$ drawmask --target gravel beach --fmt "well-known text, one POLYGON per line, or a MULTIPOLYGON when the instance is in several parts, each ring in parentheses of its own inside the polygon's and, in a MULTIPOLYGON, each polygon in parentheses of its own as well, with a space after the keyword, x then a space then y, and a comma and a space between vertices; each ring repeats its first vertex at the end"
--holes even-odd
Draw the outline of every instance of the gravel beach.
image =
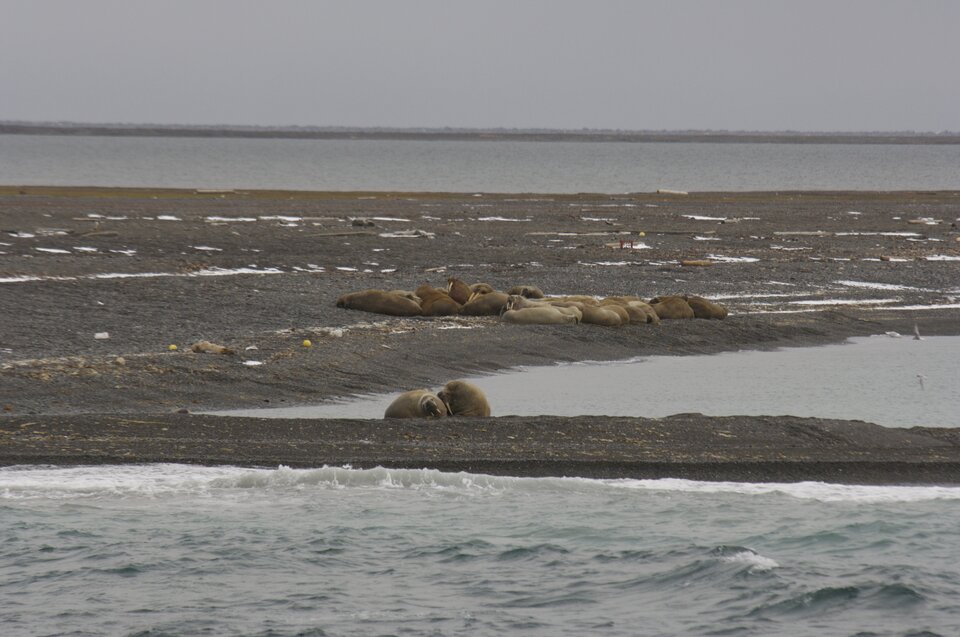
POLYGON ((891 430, 864 423, 788 418, 677 416, 665 419, 583 417, 503 418, 453 419, 436 422, 243 420, 182 412, 315 403, 341 396, 439 386, 451 379, 515 366, 581 360, 613 360, 652 354, 685 355, 830 343, 889 331, 960 335, 960 193, 651 193, 615 195, 348 193, 3 187, 0 198, 0 464, 158 461, 303 466, 330 464, 413 466, 512 474, 764 480, 820 479, 844 482, 960 483, 960 435, 949 429, 891 430), (369 288, 412 289, 425 282, 443 288, 449 275, 502 288, 533 283, 549 294, 697 294, 717 299, 732 312, 725 321, 665 321, 659 326, 516 326, 490 318, 397 318, 336 308, 339 295, 369 288), (233 355, 191 353, 190 344, 203 340, 227 346, 233 355), (720 429, 737 441, 717 449, 720 429), (509 430, 519 442, 501 444, 509 430))

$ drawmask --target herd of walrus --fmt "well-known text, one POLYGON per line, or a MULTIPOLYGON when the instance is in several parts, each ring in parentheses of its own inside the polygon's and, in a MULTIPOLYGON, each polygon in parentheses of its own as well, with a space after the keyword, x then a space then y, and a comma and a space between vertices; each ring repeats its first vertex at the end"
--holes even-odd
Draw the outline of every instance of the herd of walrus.
POLYGON ((526 324, 591 324, 609 326, 632 324, 658 324, 665 319, 724 319, 728 311, 723 306, 698 296, 686 295, 659 296, 646 301, 636 296, 611 296, 599 299, 589 295, 546 296, 538 287, 531 285, 518 285, 505 292, 496 290, 486 283, 467 284, 456 277, 450 277, 445 291, 424 282, 415 291, 370 289, 341 296, 337 301, 337 307, 395 316, 499 316, 503 322, 526 324))
MULTIPOLYGON (((611 296, 600 299, 587 295, 547 296, 535 285, 517 285, 505 292, 496 290, 486 283, 467 284, 457 277, 450 277, 445 291, 424 282, 415 291, 370 289, 343 295, 336 302, 337 307, 394 316, 499 316, 502 322, 521 324, 591 324, 605 326, 617 326, 631 324, 658 324, 663 320, 686 319, 724 319, 728 313, 725 307, 701 297, 690 295, 659 296, 646 301, 636 296, 611 296)), ((464 416, 490 416, 490 407, 482 391, 466 381, 459 380, 448 383, 436 395, 425 389, 406 392, 397 397, 385 411, 385 418, 464 416)))

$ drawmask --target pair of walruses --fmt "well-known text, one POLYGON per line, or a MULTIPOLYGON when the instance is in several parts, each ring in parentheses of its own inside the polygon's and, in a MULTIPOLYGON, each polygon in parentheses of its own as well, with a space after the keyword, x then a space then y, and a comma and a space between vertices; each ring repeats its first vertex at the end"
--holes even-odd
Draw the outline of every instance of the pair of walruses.
POLYGON ((384 418, 413 418, 455 416, 473 416, 488 417, 492 414, 485 395, 477 386, 462 380, 455 380, 447 383, 436 395, 425 389, 412 390, 401 394, 386 408, 384 418))
POLYGON ((728 314, 727 308, 699 296, 687 295, 685 296, 660 296, 650 300, 650 305, 661 319, 694 319, 692 318, 723 320, 728 314))

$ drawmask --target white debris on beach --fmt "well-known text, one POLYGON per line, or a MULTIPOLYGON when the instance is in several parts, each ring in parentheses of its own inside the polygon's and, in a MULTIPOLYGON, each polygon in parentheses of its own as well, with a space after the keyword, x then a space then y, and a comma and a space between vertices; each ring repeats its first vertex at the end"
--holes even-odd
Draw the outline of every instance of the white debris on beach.
POLYGON ((729 218, 725 217, 718 217, 695 215, 682 215, 683 218, 699 221, 713 221, 720 222, 725 221, 729 218))
POLYGON ((759 258, 743 256, 744 257, 737 257, 713 254, 707 255, 707 259, 720 263, 751 263, 760 262, 759 258))

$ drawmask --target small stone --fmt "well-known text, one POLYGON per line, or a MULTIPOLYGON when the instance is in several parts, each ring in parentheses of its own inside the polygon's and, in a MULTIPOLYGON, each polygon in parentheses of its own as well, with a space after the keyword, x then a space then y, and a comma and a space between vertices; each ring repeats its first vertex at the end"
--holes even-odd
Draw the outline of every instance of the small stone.
POLYGON ((126 359, 121 356, 119 356, 115 358, 113 362, 117 365, 122 366, 126 364, 126 359))
POLYGON ((94 334, 94 338, 97 340, 105 340, 110 338, 110 336, 108 332, 99 332, 94 334))

